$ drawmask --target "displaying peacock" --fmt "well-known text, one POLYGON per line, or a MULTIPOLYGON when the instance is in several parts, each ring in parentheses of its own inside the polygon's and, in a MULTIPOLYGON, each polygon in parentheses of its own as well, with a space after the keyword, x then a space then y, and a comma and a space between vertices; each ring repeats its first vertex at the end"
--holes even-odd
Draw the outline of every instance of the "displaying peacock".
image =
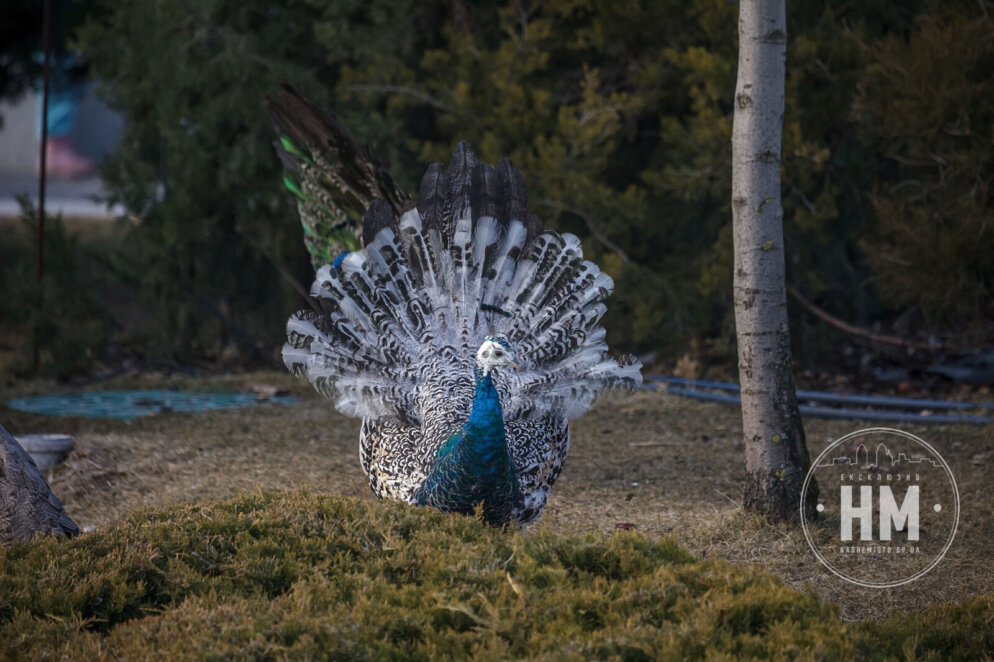
POLYGON ((569 451, 569 421, 585 412, 599 393, 611 387, 635 388, 641 383, 640 364, 631 357, 620 362, 609 356, 601 320, 613 281, 583 257, 578 237, 549 230, 527 211, 524 178, 507 158, 492 166, 478 161, 465 142, 458 145, 447 168, 433 163, 423 177, 417 205, 404 209, 406 197, 336 121, 285 87, 271 114, 280 137, 276 145, 288 172, 288 187, 296 193, 309 247, 321 262, 311 292, 313 306, 290 317, 282 358, 292 373, 307 379, 344 414, 361 417, 360 462, 375 495, 468 514, 479 509, 490 524, 527 523, 538 517, 569 451), (368 203, 360 224, 349 216, 358 203, 368 203), (342 173, 349 173, 348 188, 341 188, 342 173), (357 162, 339 162, 342 156, 359 157, 357 162))

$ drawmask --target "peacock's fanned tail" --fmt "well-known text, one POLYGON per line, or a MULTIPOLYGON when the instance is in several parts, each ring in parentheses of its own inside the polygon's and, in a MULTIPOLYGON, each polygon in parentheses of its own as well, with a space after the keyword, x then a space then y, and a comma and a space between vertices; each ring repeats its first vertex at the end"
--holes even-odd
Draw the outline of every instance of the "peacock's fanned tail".
POLYGON ((326 264, 319 269, 311 292, 322 312, 300 311, 289 320, 283 358, 289 369, 335 400, 338 410, 369 421, 425 428, 437 417, 451 416, 452 403, 444 402, 446 392, 453 401, 471 391, 474 353, 487 335, 504 337, 512 346, 522 370, 503 372, 499 386, 505 421, 527 421, 543 417, 574 418, 582 414, 598 394, 611 387, 636 388, 641 382, 640 365, 635 359, 616 360, 609 355, 600 321, 614 283, 595 264, 583 260, 579 238, 548 229, 527 213, 525 186, 520 172, 505 158, 494 167, 478 162, 466 144, 459 143, 447 168, 434 163, 422 179, 418 206, 398 215, 394 203, 378 201, 368 208, 363 226, 364 248, 348 254, 337 267, 326 264))
POLYGON ((363 216, 374 199, 385 201, 397 214, 409 204, 408 196, 395 185, 386 171, 367 149, 358 142, 333 114, 323 111, 300 95, 291 85, 283 84, 280 93, 269 101, 269 110, 272 123, 278 137, 274 145, 284 168, 284 184, 296 197, 306 245, 315 268, 332 263, 343 252, 357 250, 361 245, 363 216))

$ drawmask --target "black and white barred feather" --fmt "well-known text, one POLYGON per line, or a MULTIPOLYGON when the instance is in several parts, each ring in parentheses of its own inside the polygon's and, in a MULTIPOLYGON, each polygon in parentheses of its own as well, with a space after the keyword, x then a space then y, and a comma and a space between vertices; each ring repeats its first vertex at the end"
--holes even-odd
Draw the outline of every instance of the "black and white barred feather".
POLYGON ((494 167, 478 161, 465 143, 458 144, 448 168, 433 164, 422 179, 419 204, 397 217, 391 205, 375 200, 363 217, 363 249, 347 254, 337 267, 325 265, 319 269, 311 292, 321 311, 302 310, 289 319, 283 357, 290 371, 311 381, 343 413, 364 419, 359 453, 375 493, 408 501, 425 476, 440 444, 461 428, 469 414, 474 392, 473 369, 476 350, 487 335, 501 337, 512 346, 521 371, 502 371, 497 383, 510 451, 519 472, 526 503, 514 519, 525 523, 538 515, 569 451, 568 420, 582 415, 601 391, 614 387, 634 389, 641 383, 640 365, 633 358, 620 362, 609 356, 601 321, 614 282, 594 264, 583 259, 579 238, 548 229, 527 213, 525 185, 520 172, 505 158, 494 167))

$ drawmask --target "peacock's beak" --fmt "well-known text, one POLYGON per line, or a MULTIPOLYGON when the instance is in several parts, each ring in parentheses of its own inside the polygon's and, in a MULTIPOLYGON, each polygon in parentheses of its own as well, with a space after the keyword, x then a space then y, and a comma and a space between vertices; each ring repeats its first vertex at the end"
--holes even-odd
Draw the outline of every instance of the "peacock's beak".
POLYGON ((508 366, 518 370, 522 370, 521 366, 514 362, 509 361, 505 364, 508 366))

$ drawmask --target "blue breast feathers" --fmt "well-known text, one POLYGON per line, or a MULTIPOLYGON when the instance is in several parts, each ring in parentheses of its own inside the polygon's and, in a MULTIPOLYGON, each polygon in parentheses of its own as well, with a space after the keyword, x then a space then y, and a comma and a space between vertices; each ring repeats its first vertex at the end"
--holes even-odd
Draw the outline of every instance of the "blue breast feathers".
POLYGON ((507 446, 502 412, 498 393, 491 375, 484 375, 477 367, 475 393, 471 413, 461 432, 452 436, 440 447, 428 476, 415 493, 414 503, 431 506, 444 511, 471 513, 482 503, 484 519, 492 524, 500 525, 509 521, 515 509, 520 506, 522 497, 516 470, 507 446))

